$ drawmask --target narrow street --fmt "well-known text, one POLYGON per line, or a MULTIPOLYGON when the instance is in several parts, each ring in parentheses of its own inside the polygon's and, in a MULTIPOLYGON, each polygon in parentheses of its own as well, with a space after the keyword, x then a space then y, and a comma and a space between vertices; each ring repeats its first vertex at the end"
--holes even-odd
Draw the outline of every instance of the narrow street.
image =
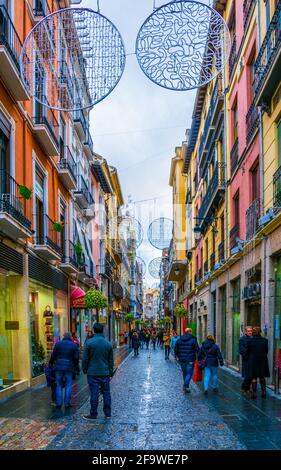
MULTIPOLYGON (((43 388, 30 392, 26 392, 19 397, 8 401, 1 407, 0 430, 0 449, 32 449, 73 450, 77 449, 108 450, 140 449, 193 450, 213 449, 217 450, 270 449, 281 449, 281 414, 280 401, 270 396, 264 402, 260 398, 255 402, 241 397, 239 392, 240 380, 221 369, 220 376, 220 390, 218 396, 210 392, 208 397, 203 396, 199 386, 192 383, 192 395, 183 395, 181 371, 172 357, 170 361, 164 361, 164 351, 142 350, 136 358, 130 353, 117 371, 111 383, 112 391, 113 412, 111 420, 105 420, 101 405, 98 419, 93 423, 84 422, 83 417, 89 410, 88 391, 85 377, 80 377, 73 390, 73 408, 68 412, 53 410, 49 404, 49 389, 43 388)), ((128 351, 122 351, 122 360, 128 351)))

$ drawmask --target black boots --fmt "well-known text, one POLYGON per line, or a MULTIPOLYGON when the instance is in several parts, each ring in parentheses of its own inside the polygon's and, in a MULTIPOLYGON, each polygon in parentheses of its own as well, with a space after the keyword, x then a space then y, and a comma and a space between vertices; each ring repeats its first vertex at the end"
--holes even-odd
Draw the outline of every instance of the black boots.
POLYGON ((265 378, 260 378, 260 382, 262 393, 262 398, 266 398, 266 382, 265 378))
POLYGON ((251 397, 252 399, 256 399, 257 397, 257 381, 252 381, 251 386, 251 397))

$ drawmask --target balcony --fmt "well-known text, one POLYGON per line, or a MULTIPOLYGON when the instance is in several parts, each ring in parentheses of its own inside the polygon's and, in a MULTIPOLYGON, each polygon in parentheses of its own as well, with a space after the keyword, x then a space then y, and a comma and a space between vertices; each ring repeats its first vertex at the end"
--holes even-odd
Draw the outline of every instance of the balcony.
POLYGON ((31 227, 32 207, 31 203, 32 203, 31 199, 27 200, 22 197, 20 186, 5 170, 0 170, 0 181, 1 185, 0 196, 0 231, 4 233, 11 238, 15 240, 29 238, 32 234, 31 227))
POLYGON ((65 272, 68 274, 76 274, 79 270, 79 258, 75 250, 75 246, 71 241, 67 241, 67 249, 66 251, 67 253, 63 255, 61 265, 60 263, 60 268, 65 272))
POLYGON ((209 263, 207 259, 204 263, 204 277, 209 271, 209 263))
POLYGON ((73 118, 74 122, 74 126, 77 133, 81 141, 84 142, 86 138, 87 134, 87 122, 86 118, 84 114, 81 110, 74 112, 73 118))
MULTIPOLYGON (((225 259, 225 242, 224 240, 219 244, 218 251, 218 258, 219 262, 223 262, 225 259)), ((236 245, 236 242, 235 243, 236 245)))
POLYGON ((78 178, 78 189, 74 192, 75 198, 81 209, 88 209, 89 207, 90 206, 94 204, 94 200, 92 195, 82 175, 81 174, 78 178))
POLYGON ((255 235, 259 226, 259 220, 260 216, 261 204, 260 199, 255 199, 252 203, 250 207, 246 210, 246 239, 248 240, 252 239, 255 235))
POLYGON ((113 296, 116 300, 120 300, 122 299, 124 295, 124 291, 120 283, 115 281, 113 284, 113 286, 112 290, 113 296))
POLYGON ((280 166, 273 176, 273 192, 274 192, 273 196, 274 206, 277 207, 281 207, 281 166, 280 166))
POLYGON ((199 210, 198 215, 199 222, 201 227, 208 223, 207 219, 210 213, 219 202, 225 190, 226 182, 226 165, 223 163, 217 163, 215 168, 214 173, 209 183, 205 196, 203 197, 202 204, 199 210))
POLYGON ((232 44, 229 57, 229 81, 230 81, 234 68, 236 64, 237 56, 237 44, 236 35, 234 35, 232 44))
POLYGON ((210 271, 212 272, 214 271, 215 263, 215 253, 212 253, 210 257, 210 271))
POLYGON ((90 133, 90 129, 89 128, 87 129, 86 138, 83 144, 85 153, 88 159, 92 161, 94 149, 93 148, 93 143, 92 138, 90 133))
POLYGON ((77 184, 77 165, 69 148, 68 147, 64 147, 64 154, 63 158, 60 158, 58 165, 59 175, 64 185, 68 190, 72 190, 76 188, 77 184))
POLYGON ((38 115, 32 118, 33 124, 33 131, 39 143, 44 150, 47 156, 55 156, 59 154, 59 127, 58 122, 54 114, 53 110, 45 106, 40 109, 38 115))
POLYGON ((239 162, 239 144, 238 137, 237 137, 233 145, 230 153, 231 167, 231 176, 232 174, 232 177, 235 172, 239 162))
POLYGON ((75 100, 74 97, 75 92, 74 89, 74 85, 73 78, 72 78, 67 64, 63 62, 60 63, 59 71, 58 88, 58 92, 60 99, 61 103, 67 103, 64 105, 70 108, 72 107, 75 100))
POLYGON ((256 107, 254 102, 253 102, 250 107, 248 112, 246 116, 246 140, 247 146, 249 145, 258 128, 259 122, 259 113, 257 107, 256 107))
POLYGON ((243 5, 243 17, 244 29, 246 29, 248 22, 251 16, 251 14, 254 9, 255 4, 255 0, 244 0, 243 5))
POLYGON ((237 240, 235 239, 239 238, 240 230, 239 225, 238 223, 234 225, 234 226, 230 231, 230 247, 231 249, 235 247, 237 244, 237 240))
POLYGON ((10 17, 5 7, 1 4, 0 9, 0 75, 5 87, 9 90, 11 94, 16 101, 22 101, 30 99, 29 93, 21 77, 19 60, 22 47, 22 43, 10 17))
POLYGON ((277 88, 280 82, 281 56, 281 3, 279 0, 274 15, 270 23, 265 37, 254 65, 254 84, 256 105, 261 106, 264 104, 269 105, 272 95, 277 88))
POLYGON ((43 258, 49 261, 61 261, 62 257, 62 253, 60 245, 60 232, 55 231, 54 226, 54 221, 46 214, 43 219, 44 223, 41 227, 42 235, 36 235, 34 238, 33 250, 39 255, 43 258))
POLYGON ((223 104, 223 97, 221 80, 218 79, 212 93, 211 97, 207 116, 205 121, 204 130, 200 141, 199 150, 199 162, 203 160, 203 156, 208 152, 212 139, 215 128, 216 123, 223 104))
POLYGON ((83 257, 83 264, 80 264, 79 266, 78 279, 83 282, 87 284, 92 285, 96 274, 94 264, 92 260, 88 258, 87 261, 84 255, 82 255, 83 257))
POLYGON ((48 4, 48 0, 35 0, 35 4, 33 10, 33 14, 35 18, 35 20, 41 20, 43 16, 44 17, 50 14, 51 12, 51 11, 48 4))

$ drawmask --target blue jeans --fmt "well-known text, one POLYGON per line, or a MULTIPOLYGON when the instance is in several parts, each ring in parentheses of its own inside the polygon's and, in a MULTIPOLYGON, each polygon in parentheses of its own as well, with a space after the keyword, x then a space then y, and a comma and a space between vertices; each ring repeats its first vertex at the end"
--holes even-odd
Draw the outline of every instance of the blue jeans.
POLYGON ((184 383, 184 387, 185 387, 189 388, 190 382, 192 378, 194 369, 194 362, 180 362, 180 363, 182 370, 184 383))
POLYGON ((71 372, 60 371, 56 371, 56 405, 58 406, 62 406, 63 402, 63 387, 65 384, 65 389, 64 402, 65 406, 66 406, 70 405, 71 399, 71 395, 72 381, 73 373, 71 372))
POLYGON ((218 367, 214 366, 210 366, 212 367, 205 367, 204 371, 204 375, 203 382, 205 392, 207 390, 208 390, 210 380, 212 377, 212 383, 213 389, 217 389, 218 387, 218 380, 217 373, 218 367))
POLYGON ((111 405, 110 382, 110 377, 97 377, 88 375, 87 377, 90 390, 90 396, 91 394, 90 402, 91 406, 90 415, 95 418, 96 418, 98 414, 97 412, 98 408, 99 396, 99 392, 101 391, 103 398, 104 406, 103 404, 103 409, 105 416, 110 417, 111 415, 111 405))

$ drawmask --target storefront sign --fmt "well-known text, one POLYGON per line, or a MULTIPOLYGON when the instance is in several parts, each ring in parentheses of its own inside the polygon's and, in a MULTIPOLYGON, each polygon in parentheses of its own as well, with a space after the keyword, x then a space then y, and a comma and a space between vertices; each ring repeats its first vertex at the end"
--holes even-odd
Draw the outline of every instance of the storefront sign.
POLYGON ((19 321, 5 321, 5 329, 8 330, 19 330, 19 321))

